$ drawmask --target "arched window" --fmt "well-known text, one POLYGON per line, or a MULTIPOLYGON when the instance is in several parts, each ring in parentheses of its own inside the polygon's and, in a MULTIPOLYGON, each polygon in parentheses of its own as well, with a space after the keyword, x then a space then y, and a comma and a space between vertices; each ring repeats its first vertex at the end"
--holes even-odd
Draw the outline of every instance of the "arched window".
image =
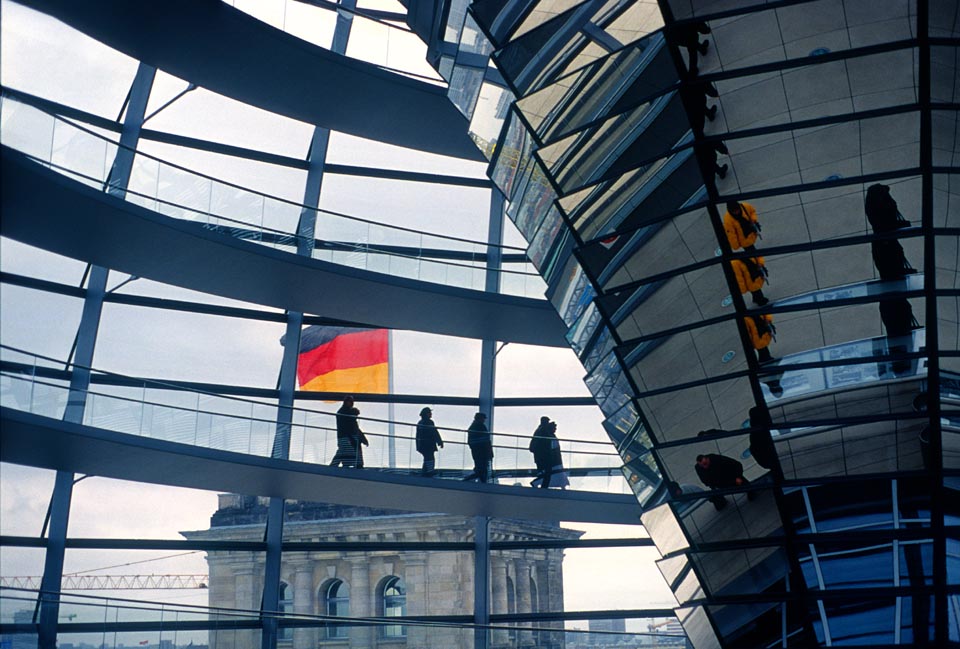
MULTIPOLYGON (((292 591, 287 583, 281 581, 279 593, 279 611, 282 615, 293 610, 293 602, 292 591)), ((293 629, 286 627, 280 627, 278 639, 282 641, 288 641, 292 640, 293 634, 293 629)))
MULTIPOLYGON (((341 580, 336 579, 330 581, 322 590, 320 600, 323 604, 323 613, 328 616, 348 617, 350 613, 350 599, 349 586, 341 580)), ((349 626, 327 626, 325 636, 329 639, 340 639, 349 637, 349 626)))
MULTIPOLYGON (((392 576, 385 579, 382 583, 379 600, 379 615, 386 618, 395 617, 401 617, 406 615, 406 589, 403 580, 396 576, 392 576)), ((405 637, 405 626, 397 624, 398 625, 384 625, 382 635, 387 638, 400 638, 405 637)))

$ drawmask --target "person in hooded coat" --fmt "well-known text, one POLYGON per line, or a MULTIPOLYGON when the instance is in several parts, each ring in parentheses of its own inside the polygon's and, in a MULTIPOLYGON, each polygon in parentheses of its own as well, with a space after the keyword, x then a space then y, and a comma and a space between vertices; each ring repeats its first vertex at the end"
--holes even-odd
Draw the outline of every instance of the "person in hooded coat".
POLYGON ((544 416, 540 420, 540 424, 534 432, 529 445, 529 449, 533 455, 538 477, 534 482, 535 484, 538 480, 541 488, 548 488, 550 483, 552 463, 552 441, 556 437, 551 435, 550 417, 544 416))
POLYGON ((770 302, 763 294, 762 288, 766 281, 767 275, 764 257, 753 258, 732 259, 730 263, 737 281, 741 294, 750 293, 754 305, 762 307, 770 302))
POLYGON ((756 210, 751 204, 744 202, 728 201, 727 210, 723 218, 723 225, 730 246, 733 251, 741 249, 752 251, 757 240, 761 229, 756 210))
POLYGON ((426 406, 420 412, 420 418, 416 430, 416 449, 423 457, 422 476, 430 476, 435 475, 435 455, 438 448, 443 448, 443 441, 432 419, 432 410, 426 406))
POLYGON ((464 478, 465 481, 477 479, 482 483, 488 482, 488 470, 494 455, 491 435, 486 425, 486 414, 479 412, 475 414, 474 419, 467 431, 467 438, 474 464, 473 471, 464 478))
POLYGON ((336 415, 337 439, 337 451, 329 466, 338 466, 363 468, 363 459, 360 444, 369 445, 367 438, 361 430, 358 423, 359 409, 354 407, 354 400, 352 396, 346 396, 336 415))

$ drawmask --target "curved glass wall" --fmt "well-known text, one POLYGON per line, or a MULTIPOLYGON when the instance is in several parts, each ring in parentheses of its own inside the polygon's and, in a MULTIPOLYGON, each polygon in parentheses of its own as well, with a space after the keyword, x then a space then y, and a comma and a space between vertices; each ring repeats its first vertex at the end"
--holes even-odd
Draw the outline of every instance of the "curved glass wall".
POLYGON ((644 3, 471 3, 461 30, 452 23, 445 38, 460 34, 459 51, 486 52, 516 102, 501 111, 499 133, 479 144, 491 160, 489 175, 511 201, 507 212, 529 243, 529 256, 548 283, 547 295, 570 328, 568 340, 588 370, 586 382, 607 418, 607 429, 629 467, 651 460, 628 478, 647 510, 643 519, 664 556, 662 569, 680 604, 678 615, 695 647, 946 643, 960 638, 946 568, 951 555, 944 529, 954 510, 950 387, 956 367, 957 221, 951 182, 956 153, 956 41, 956 16, 949 3, 858 0, 724 4, 684 0, 660 4, 664 26, 644 21, 644 3), (857 505, 877 488, 893 494, 893 528, 859 527, 857 505), (837 494, 823 514, 838 518, 837 526, 800 526, 793 510, 816 494, 837 494), (905 525, 895 507, 902 497, 922 510, 905 525), (531 26, 525 19, 548 7, 556 11, 531 26), (929 528, 915 537, 905 530, 922 519, 929 528), (839 586, 859 589, 859 600, 835 591, 839 586), (854 528, 864 530, 856 542, 842 536, 854 528), (908 547, 913 561, 897 558, 908 547))

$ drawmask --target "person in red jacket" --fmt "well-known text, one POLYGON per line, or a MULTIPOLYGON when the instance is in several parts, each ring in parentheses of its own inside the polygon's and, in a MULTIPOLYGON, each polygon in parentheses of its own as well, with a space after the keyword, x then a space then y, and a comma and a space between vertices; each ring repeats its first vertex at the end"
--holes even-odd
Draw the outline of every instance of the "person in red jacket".
POLYGON ((758 219, 756 209, 750 204, 745 202, 729 201, 727 205, 727 211, 723 218, 724 229, 730 246, 733 251, 741 249, 749 251, 753 251, 761 229, 758 219))
POLYGON ((741 294, 750 293, 754 306, 764 306, 770 302, 762 293, 762 287, 766 282, 767 274, 764 257, 731 259, 731 266, 736 277, 741 294))

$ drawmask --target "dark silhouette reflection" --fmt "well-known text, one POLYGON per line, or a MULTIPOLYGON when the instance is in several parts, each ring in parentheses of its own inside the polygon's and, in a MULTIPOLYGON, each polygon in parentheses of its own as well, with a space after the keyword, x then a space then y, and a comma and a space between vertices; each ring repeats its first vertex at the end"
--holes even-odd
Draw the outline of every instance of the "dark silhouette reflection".
POLYGON ((698 74, 698 64, 697 66, 698 55, 705 56, 709 48, 709 40, 705 39, 700 42, 700 34, 705 35, 710 34, 712 30, 706 22, 702 22, 689 23, 673 27, 672 29, 674 37, 678 46, 686 49, 688 53, 688 73, 692 76, 698 74))
POLYGON ((702 174, 706 178, 714 174, 722 179, 726 177, 728 166, 727 164, 719 165, 717 161, 718 157, 718 153, 727 154, 728 150, 725 144, 721 141, 702 143, 699 142, 694 145, 694 153, 701 168, 702 174))
MULTIPOLYGON (((695 467, 696 473, 703 484, 713 489, 720 489, 740 487, 748 485, 749 481, 743 476, 743 465, 738 461, 723 455, 710 453, 712 454, 697 455, 695 467)), ((724 509, 728 503, 725 497, 721 495, 710 496, 710 501, 718 511, 724 509)), ((748 492, 748 500, 753 500, 755 496, 753 492, 748 492)))
MULTIPOLYGON (((887 233, 909 227, 910 223, 900 213, 896 202, 890 194, 888 185, 875 184, 868 188, 865 203, 865 212, 875 234, 887 233)), ((874 263, 881 280, 895 280, 917 272, 910 264, 906 258, 902 247, 896 239, 886 239, 870 243, 874 263)))
POLYGON ((771 434, 772 421, 768 410, 764 407, 754 406, 749 412, 751 430, 749 438, 750 445, 749 447, 750 453, 758 465, 769 470, 775 470, 778 466, 778 458, 771 434))
POLYGON ((691 126, 695 132, 702 132, 705 125, 705 120, 713 121, 716 117, 717 105, 709 106, 707 96, 715 98, 719 96, 717 88, 710 82, 697 80, 690 82, 684 82, 680 89, 681 99, 687 111, 691 126))
MULTIPOLYGON (((911 331, 919 327, 908 300, 904 298, 883 299, 878 306, 887 339, 887 352, 892 355, 907 353, 911 331)), ((867 189, 864 207, 866 215, 875 234, 885 234, 909 227, 911 223, 900 213, 896 200, 891 196, 889 185, 875 184, 867 189)), ((896 238, 871 242, 871 250, 874 263, 881 280, 898 280, 917 272, 906 258, 902 247, 896 238)), ((905 359, 879 364, 879 372, 881 376, 888 373, 899 374, 909 371, 912 362, 905 359)))
MULTIPOLYGON (((913 314, 912 307, 906 298, 883 299, 879 304, 880 315, 884 326, 888 344, 888 353, 892 355, 903 354, 907 352, 912 330, 920 327, 913 314)), ((881 376, 887 372, 887 366, 895 375, 910 371, 911 363, 910 359, 899 359, 893 361, 888 365, 881 363, 879 368, 881 376)))

